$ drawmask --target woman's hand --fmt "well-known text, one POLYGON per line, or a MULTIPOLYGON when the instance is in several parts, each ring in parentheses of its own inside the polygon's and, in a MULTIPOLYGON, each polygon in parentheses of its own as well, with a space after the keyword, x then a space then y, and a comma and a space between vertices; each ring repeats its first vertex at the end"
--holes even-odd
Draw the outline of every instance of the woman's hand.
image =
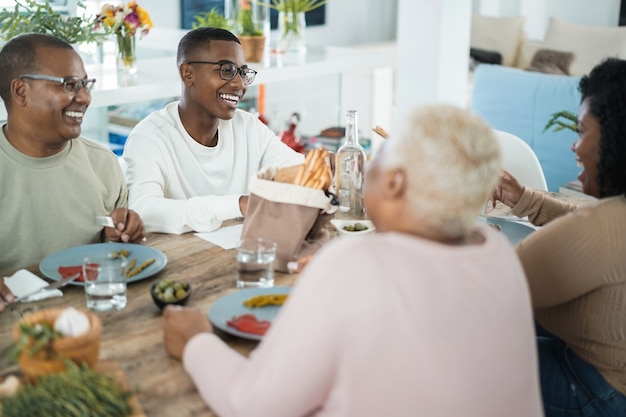
POLYGON ((288 262, 287 267, 290 273, 300 273, 313 257, 315 255, 311 254, 300 258, 296 261, 288 262))
POLYGON ((517 181, 511 174, 504 170, 503 169, 500 178, 492 196, 492 207, 496 207, 496 202, 499 201, 512 208, 519 202, 524 190, 524 186, 520 185, 517 181))
POLYGON ((145 238, 145 232, 143 222, 140 217, 135 211, 124 208, 117 208, 110 213, 110 216, 113 220, 116 226, 115 228, 109 227, 104 227, 106 239, 112 242, 124 242, 139 243, 145 238))
POLYGON ((200 333, 208 332, 212 332, 212 327, 207 318, 206 315, 196 310, 170 305, 165 308, 163 313, 164 321, 164 346, 169 355, 177 359, 181 359, 185 345, 194 336, 200 333))

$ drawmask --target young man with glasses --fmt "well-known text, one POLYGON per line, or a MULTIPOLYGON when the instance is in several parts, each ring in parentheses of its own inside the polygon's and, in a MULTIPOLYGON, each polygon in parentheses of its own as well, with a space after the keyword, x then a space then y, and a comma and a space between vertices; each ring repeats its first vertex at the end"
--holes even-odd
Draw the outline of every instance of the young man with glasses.
MULTIPOLYGON (((82 60, 69 44, 52 36, 39 34, 25 34, 12 39, 0 50, 0 94, 7 111, 7 121, 3 124, 0 139, 0 212, 4 218, 0 225, 0 274, 35 264, 48 255, 69 247, 105 241, 140 242, 144 235, 143 223, 138 214, 127 209, 127 190, 121 169, 116 157, 110 150, 80 136, 83 117, 91 101, 90 91, 96 80, 87 77, 82 60), (118 228, 103 227, 96 224, 96 216, 111 215, 118 228)), ((2 301, 12 297, 0 288, 0 312, 3 308, 2 301)))
POLYGON ((191 231, 211 231, 220 228, 222 221, 246 215, 248 184, 259 169, 268 166, 291 166, 303 163, 303 156, 295 152, 280 141, 273 132, 253 115, 237 108, 257 72, 246 65, 242 48, 236 36, 225 30, 213 28, 201 28, 188 32, 179 42, 177 60, 182 86, 181 98, 142 120, 129 135, 124 152, 131 207, 140 213, 148 231, 180 234, 191 231))

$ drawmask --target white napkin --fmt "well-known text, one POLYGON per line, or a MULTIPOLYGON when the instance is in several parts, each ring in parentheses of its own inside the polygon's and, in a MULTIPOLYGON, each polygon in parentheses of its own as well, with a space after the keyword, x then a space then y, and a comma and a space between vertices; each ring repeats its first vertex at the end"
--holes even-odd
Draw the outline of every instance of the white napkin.
MULTIPOLYGON (((48 285, 49 283, 30 272, 26 270, 22 269, 16 272, 10 277, 5 277, 4 282, 16 297, 21 297, 48 285)), ((49 298, 58 297, 62 296, 64 294, 58 289, 51 290, 44 290, 20 301, 25 302, 37 301, 49 298)))
POLYGON ((225 227, 224 227, 212 232, 195 233, 195 235, 207 241, 226 249, 230 249, 237 248, 241 239, 243 224, 225 227))

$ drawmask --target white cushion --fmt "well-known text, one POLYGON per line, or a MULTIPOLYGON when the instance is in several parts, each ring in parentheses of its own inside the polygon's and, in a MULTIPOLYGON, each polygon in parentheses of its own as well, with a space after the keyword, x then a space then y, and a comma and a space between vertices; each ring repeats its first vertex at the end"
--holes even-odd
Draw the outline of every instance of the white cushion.
POLYGON ((525 17, 493 17, 480 15, 474 13, 472 16, 470 45, 474 48, 498 52, 502 55, 502 64, 508 66, 514 65, 520 44, 523 37, 523 28, 525 21, 525 17))
POLYGON ((520 44, 519 52, 514 66, 518 68, 525 69, 529 67, 536 52, 546 47, 540 42, 530 40, 524 35, 520 44))
POLYGON ((575 24, 551 17, 543 43, 543 48, 574 53, 574 58, 570 67, 570 75, 582 76, 589 73, 591 69, 607 57, 626 57, 626 27, 598 27, 575 24))

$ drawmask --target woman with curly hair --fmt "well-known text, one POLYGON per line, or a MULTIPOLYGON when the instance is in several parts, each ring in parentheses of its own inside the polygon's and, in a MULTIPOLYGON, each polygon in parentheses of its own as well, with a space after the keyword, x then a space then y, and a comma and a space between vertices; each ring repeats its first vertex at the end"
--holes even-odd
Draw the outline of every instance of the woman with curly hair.
POLYGON ((505 171, 492 197, 511 207, 516 216, 528 216, 534 225, 546 225, 523 241, 516 248, 528 279, 537 327, 542 392, 546 416, 626 416, 626 129, 626 61, 612 58, 602 62, 580 81, 579 87, 582 97, 578 115, 579 138, 571 147, 582 170, 578 176, 585 194, 598 198, 597 202, 577 208, 557 201, 544 194, 522 186, 505 171))

